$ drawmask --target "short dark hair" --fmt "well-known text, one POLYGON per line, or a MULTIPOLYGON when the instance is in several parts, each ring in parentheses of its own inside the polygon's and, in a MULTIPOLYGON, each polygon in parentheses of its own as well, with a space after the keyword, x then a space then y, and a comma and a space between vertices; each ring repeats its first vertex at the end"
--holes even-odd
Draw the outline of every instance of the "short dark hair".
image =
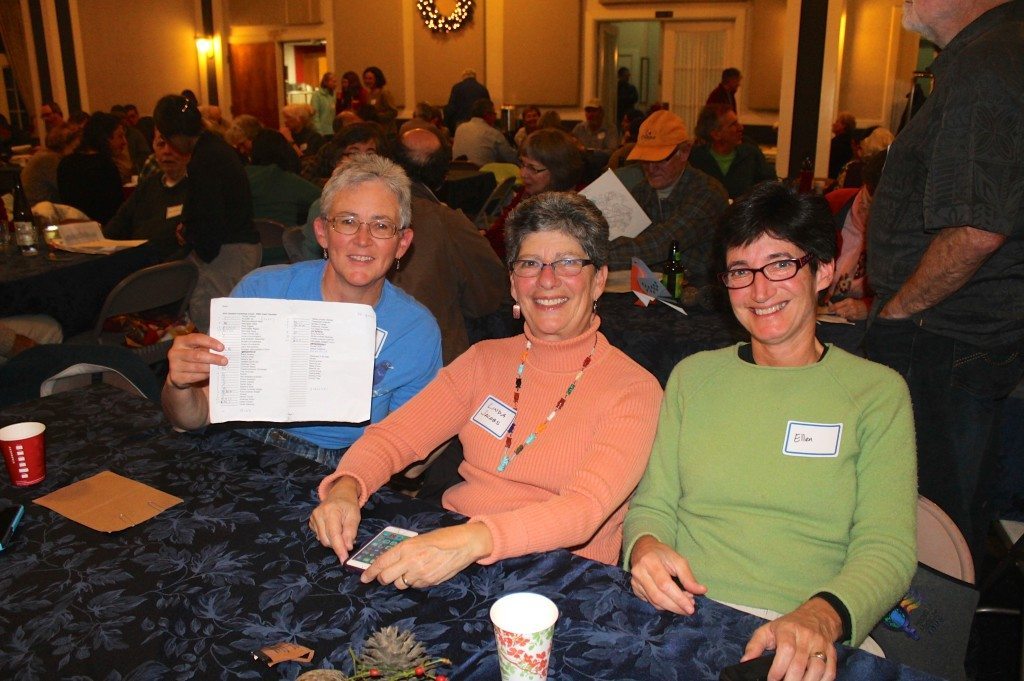
POLYGON ((138 109, 136 105, 130 103, 124 105, 124 109, 126 113, 133 111, 137 112, 138 114, 138 109))
POLYGON ((47 100, 42 103, 42 107, 49 107, 52 112, 63 116, 63 111, 59 104, 52 100, 47 100))
POLYGON ((564 191, 573 189, 580 181, 584 167, 583 157, 574 138, 563 131, 552 128, 541 128, 530 134, 523 143, 521 155, 543 164, 551 174, 551 182, 550 189, 554 191, 564 191))
POLYGON ((630 69, 626 67, 620 67, 617 71, 617 76, 621 77, 625 74, 629 74, 630 73, 630 69))
POLYGON ((194 99, 180 95, 165 95, 156 104, 153 115, 156 129, 168 140, 181 136, 188 137, 198 137, 203 129, 202 116, 194 99))
POLYGON ((442 184, 449 169, 452 159, 451 148, 438 128, 431 124, 424 124, 416 127, 427 131, 434 135, 440 143, 439 147, 428 154, 412 153, 402 142, 404 135, 400 136, 395 146, 393 155, 396 162, 401 166, 412 181, 422 183, 432 190, 436 190, 442 184))
POLYGON ((779 182, 764 182, 756 186, 730 206, 720 219, 716 237, 716 247, 720 270, 725 270, 726 254, 729 249, 748 245, 765 235, 793 244, 813 257, 809 264, 812 272, 816 271, 818 264, 831 262, 836 258, 837 246, 834 222, 826 201, 817 195, 801 193, 779 182))
POLYGON ((352 144, 370 141, 377 143, 378 151, 383 151, 384 133, 380 125, 373 122, 364 121, 350 124, 342 127, 334 136, 332 143, 337 146, 339 153, 352 144))
POLYGON ((510 266, 518 258, 523 241, 531 233, 554 231, 562 232, 576 240, 597 269, 607 264, 609 248, 609 227, 606 219, 599 209, 587 198, 574 192, 545 192, 526 199, 511 212, 505 223, 505 239, 507 264, 510 266))
POLYGON ((721 79, 723 83, 731 79, 740 77, 741 75, 740 70, 734 67, 728 67, 723 70, 721 79))
POLYGON ((299 158, 291 146, 280 132, 276 130, 261 128, 252 139, 251 164, 255 166, 262 165, 276 165, 283 170, 297 174, 301 171, 301 164, 299 158))
POLYGON ((375 66, 370 66, 365 69, 363 73, 370 72, 375 76, 375 83, 377 88, 383 88, 387 81, 381 69, 375 66))
POLYGON ((80 148, 95 151, 104 155, 110 156, 111 152, 110 145, 110 140, 121 123, 120 119, 112 114, 98 111, 90 116, 83 127, 80 148))
POLYGON ((470 110, 470 116, 482 118, 487 114, 495 111, 494 103, 490 99, 482 98, 474 101, 470 110))
POLYGON ((695 136, 707 144, 712 144, 712 140, 711 133, 715 131, 719 126, 719 121, 731 108, 721 105, 713 105, 703 107, 698 117, 694 132, 695 136))

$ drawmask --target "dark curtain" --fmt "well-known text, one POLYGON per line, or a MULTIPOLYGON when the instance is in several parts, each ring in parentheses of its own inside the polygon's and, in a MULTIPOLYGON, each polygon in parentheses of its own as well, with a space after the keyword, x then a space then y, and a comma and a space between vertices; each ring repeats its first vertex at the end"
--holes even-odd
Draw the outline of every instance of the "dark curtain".
POLYGON ((22 19, 21 4, 19 0, 0 0, 0 33, 18 92, 31 121, 35 116, 35 102, 31 90, 31 83, 28 48, 22 19))

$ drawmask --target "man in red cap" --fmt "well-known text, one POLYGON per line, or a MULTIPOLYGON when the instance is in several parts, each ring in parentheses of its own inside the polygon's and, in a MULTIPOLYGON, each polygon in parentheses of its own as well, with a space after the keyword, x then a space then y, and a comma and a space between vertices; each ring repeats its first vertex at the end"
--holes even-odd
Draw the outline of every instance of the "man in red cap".
POLYGON ((687 165, 691 144, 684 121, 672 112, 661 110, 650 115, 640 127, 637 143, 627 159, 641 162, 646 181, 631 190, 632 195, 651 219, 653 223, 635 237, 619 237, 611 242, 608 267, 613 270, 630 269, 632 256, 652 265, 664 261, 669 252, 672 241, 678 241, 688 284, 699 287, 711 283, 712 247, 715 224, 728 205, 728 194, 721 184, 704 173, 687 165))

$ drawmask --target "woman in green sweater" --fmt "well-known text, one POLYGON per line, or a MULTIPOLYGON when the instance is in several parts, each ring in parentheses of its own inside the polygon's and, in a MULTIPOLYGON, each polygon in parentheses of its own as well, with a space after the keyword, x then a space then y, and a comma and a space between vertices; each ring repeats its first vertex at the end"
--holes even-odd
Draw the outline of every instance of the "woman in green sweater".
POLYGON ((817 341, 815 334, 817 292, 829 287, 837 246, 830 216, 823 202, 773 183, 759 186, 725 213, 718 233, 727 269, 719 276, 727 288, 735 316, 751 334, 751 343, 689 357, 677 366, 668 382, 651 459, 629 510, 624 529, 625 562, 636 594, 658 608, 689 616, 699 594, 754 612, 772 620, 756 631, 745 649, 744 661, 772 648, 777 652, 768 679, 796 678, 812 681, 836 678, 835 642, 861 643, 873 626, 906 591, 915 568, 916 464, 912 411, 906 384, 895 372, 817 341))

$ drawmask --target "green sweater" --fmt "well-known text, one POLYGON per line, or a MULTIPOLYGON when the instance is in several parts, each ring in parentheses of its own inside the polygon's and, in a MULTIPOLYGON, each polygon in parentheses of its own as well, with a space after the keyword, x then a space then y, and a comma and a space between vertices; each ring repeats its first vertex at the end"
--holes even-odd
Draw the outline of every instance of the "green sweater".
POLYGON ((648 534, 669 545, 688 560, 697 580, 708 586, 709 598, 788 613, 818 592, 830 592, 850 610, 852 644, 858 644, 907 589, 916 566, 916 461, 912 409, 907 387, 897 373, 832 346, 818 364, 789 368, 758 366, 739 358, 736 347, 689 356, 675 368, 666 387, 655 443, 647 469, 631 503, 624 527, 625 567, 637 538, 648 534))

